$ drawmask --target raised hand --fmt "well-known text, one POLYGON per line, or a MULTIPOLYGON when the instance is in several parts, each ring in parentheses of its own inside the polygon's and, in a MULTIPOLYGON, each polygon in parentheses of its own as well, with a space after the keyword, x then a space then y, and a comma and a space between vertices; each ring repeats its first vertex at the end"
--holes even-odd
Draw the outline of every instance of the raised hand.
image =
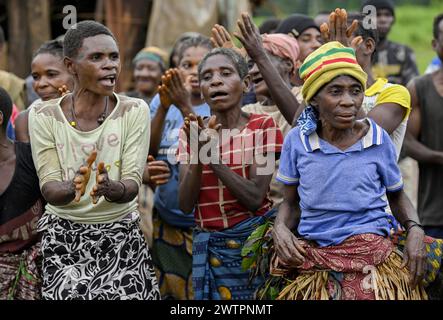
POLYGON ((182 74, 178 69, 169 69, 162 78, 162 84, 160 87, 160 97, 162 100, 162 92, 164 96, 162 103, 169 104, 169 105, 173 104, 182 111, 185 110, 187 113, 191 107, 191 94, 190 96, 191 88, 189 79, 185 79, 182 74))
POLYGON ((348 16, 346 10, 337 8, 330 14, 329 19, 329 23, 323 23, 320 27, 321 34, 324 42, 338 41, 345 46, 354 48, 355 49, 360 45, 363 40, 361 36, 356 37, 352 39, 353 34, 357 28, 359 22, 356 20, 353 21, 350 27, 348 27, 348 21, 347 23, 348 16))
POLYGON ((108 173, 103 162, 100 162, 97 167, 96 178, 96 185, 95 185, 90 193, 90 195, 92 198, 93 204, 97 204, 100 197, 106 195, 110 190, 110 181, 108 175, 108 173))
POLYGON ((97 155, 97 151, 93 151, 86 161, 86 165, 82 166, 74 178, 75 192, 75 197, 74 201, 79 202, 81 198, 85 193, 87 185, 89 181, 92 170, 92 166, 95 161, 96 161, 97 155))
POLYGON ((254 60, 258 55, 265 53, 263 45, 261 36, 258 28, 253 22, 250 16, 246 13, 242 13, 241 18, 237 23, 240 33, 234 31, 234 36, 240 41, 250 57, 254 60))
POLYGON ((236 47, 233 41, 231 36, 224 26, 217 24, 212 28, 211 33, 212 35, 210 39, 214 47, 231 49, 235 50, 242 55, 243 55, 243 53, 240 49, 236 47))

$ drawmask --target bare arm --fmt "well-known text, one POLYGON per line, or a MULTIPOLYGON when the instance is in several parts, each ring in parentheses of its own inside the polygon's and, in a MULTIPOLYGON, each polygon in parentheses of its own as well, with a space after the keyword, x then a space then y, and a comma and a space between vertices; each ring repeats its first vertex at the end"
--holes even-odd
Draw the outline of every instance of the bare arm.
POLYGON ((149 154, 152 154, 155 158, 158 154, 158 153, 161 141, 162 135, 164 129, 165 121, 168 110, 161 105, 160 105, 156 113, 151 122, 151 130, 150 147, 149 154))
POLYGON ((58 182, 54 181, 49 182, 43 185, 41 190, 43 196, 48 203, 54 206, 64 206, 70 204, 74 199, 76 195, 75 183, 71 180, 71 181, 58 182))
POLYGON ((243 45, 251 58, 256 63, 274 101, 287 122, 291 124, 293 122, 296 111, 300 108, 300 104, 290 90, 290 85, 284 81, 275 67, 267 55, 263 46, 261 38, 258 29, 247 14, 242 14, 242 21, 237 22, 240 30, 240 34, 235 33, 235 35, 243 45))
POLYGON ((290 186, 284 185, 284 202, 280 205, 273 231, 273 235, 274 243, 278 257, 284 264, 297 266, 303 263, 305 251, 299 243, 297 239, 291 230, 295 229, 299 222, 301 214, 299 204, 300 200, 299 195, 297 190, 297 186, 290 186))
POLYGON ((419 104, 415 86, 416 85, 412 82, 408 85, 408 89, 411 95, 411 107, 412 109, 408 124, 407 130, 404 143, 404 148, 407 155, 419 162, 423 163, 438 164, 443 165, 443 152, 430 149, 419 141, 418 139, 420 135, 421 127, 421 108, 419 104))
POLYGON ((400 192, 387 193, 388 200, 393 213, 396 218, 408 231, 404 252, 403 261, 403 266, 407 265, 410 273, 410 284, 413 288, 418 284, 419 284, 425 273, 425 264, 426 254, 424 240, 424 232, 417 224, 420 222, 417 214, 413 207, 411 202, 402 189, 400 192))
POLYGON ((31 142, 30 141, 28 126, 29 110, 25 110, 18 115, 15 121, 15 132, 16 140, 22 142, 27 143, 31 142))
POLYGON ((372 119, 380 126, 390 134, 394 132, 401 123, 406 115, 407 110, 399 104, 395 103, 384 103, 378 105, 369 112, 367 116, 372 119))
MULTIPOLYGON (((244 178, 233 171, 220 160, 220 164, 210 164, 210 167, 222 182, 239 202, 251 212, 255 212, 260 208, 267 193, 272 178, 272 174, 264 175, 257 174, 257 170, 261 167, 265 167, 255 163, 250 166, 249 173, 249 179, 244 178)), ((267 156, 272 158, 273 154, 268 154, 267 156)))
POLYGON ((179 170, 179 202, 180 208, 183 212, 187 213, 191 213, 194 209, 197 202, 200 191, 201 185, 201 181, 203 166, 202 164, 181 164, 179 170))

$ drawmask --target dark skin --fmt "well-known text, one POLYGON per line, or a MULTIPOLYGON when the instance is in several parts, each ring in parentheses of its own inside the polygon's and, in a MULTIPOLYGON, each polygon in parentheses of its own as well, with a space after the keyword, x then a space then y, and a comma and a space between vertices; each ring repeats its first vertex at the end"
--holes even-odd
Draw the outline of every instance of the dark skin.
MULTIPOLYGON (((370 125, 365 121, 356 122, 358 112, 363 100, 363 89, 361 84, 353 78, 348 76, 339 76, 320 90, 310 103, 320 111, 321 127, 317 130, 320 137, 341 150, 345 150, 354 144, 366 134, 370 125)), ((305 252, 299 241, 291 231, 297 227, 301 212, 299 205, 300 200, 296 186, 285 186, 284 200, 279 210, 273 231, 273 235, 276 251, 279 258, 285 265, 300 266, 304 261, 305 252)), ((413 288, 419 283, 423 277, 425 269, 425 260, 424 231, 417 227, 412 227, 408 233, 404 251, 403 266, 408 266, 410 274, 410 283, 413 288)), ((403 191, 387 193, 390 206, 396 219, 406 228, 410 227, 413 223, 406 220, 412 220, 419 222, 418 216, 411 203, 403 191)))
MULTIPOLYGON (((116 106, 117 102, 113 94, 116 82, 121 69, 119 50, 117 45, 112 37, 105 35, 100 35, 84 39, 82 46, 75 57, 71 58, 66 57, 64 61, 67 69, 72 76, 75 84, 73 93, 67 96, 61 103, 62 110, 68 121, 77 121, 76 130, 87 132, 98 128, 99 124, 97 120, 103 111, 107 99, 109 99, 109 109, 108 116, 116 106), (72 119, 71 110, 73 106, 76 114, 76 119, 72 119), (75 106, 72 105, 72 98, 74 98, 75 106)), ((61 182, 49 182, 42 186, 42 193, 48 203, 57 206, 69 205, 72 201, 79 201, 83 195, 91 175, 91 169, 96 157, 93 152, 83 165, 79 169, 73 180, 61 182)), ((125 203, 132 201, 138 195, 138 186, 136 182, 131 180, 115 181, 110 179, 103 162, 99 162, 97 166, 96 183, 90 195, 94 204, 102 195, 112 202, 125 203)))
POLYGON ((169 69, 162 78, 162 85, 158 88, 161 102, 156 114, 152 120, 151 125, 150 155, 157 156, 165 123, 166 116, 170 106, 173 104, 179 109, 182 114, 183 118, 193 112, 191 107, 203 104, 198 79, 198 66, 203 57, 208 53, 209 49, 202 47, 190 47, 185 51, 177 69, 169 69))
POLYGON ((143 178, 143 184, 147 184, 154 190, 158 186, 165 184, 169 181, 170 175, 171 175, 169 165, 164 161, 157 161, 151 154, 148 158, 148 163, 145 167, 143 178))
MULTIPOLYGON (((208 59, 202 69, 200 80, 202 92, 206 102, 210 105, 213 116, 207 123, 193 115, 189 116, 185 121, 184 129, 189 138, 191 131, 191 126, 195 126, 198 132, 204 131, 209 136, 206 142, 217 137, 221 139, 220 129, 241 129, 248 123, 250 115, 241 111, 243 92, 249 87, 248 78, 242 80, 231 61, 223 55, 215 55, 208 59), (224 93, 219 96, 215 93, 224 93)), ((249 167, 250 178, 246 179, 237 174, 226 165, 222 163, 220 155, 215 155, 220 158, 218 164, 210 163, 210 167, 222 182, 244 207, 253 212, 257 211, 262 204, 267 192, 272 175, 258 175, 256 170, 261 167, 255 162, 249 167)), ((179 195, 180 209, 189 213, 193 210, 197 202, 200 190, 203 165, 199 159, 198 164, 180 164, 180 184, 179 195)), ((204 142, 199 144, 199 148, 203 147, 204 142)))
POLYGON ((266 92, 268 98, 271 98, 269 102, 275 103, 288 123, 292 123, 296 111, 300 105, 291 91, 290 78, 295 66, 288 60, 281 61, 277 66, 266 52, 264 48, 258 28, 252 21, 249 15, 244 13, 241 20, 238 21, 238 27, 241 33, 235 33, 235 35, 243 45, 251 59, 253 60, 258 68, 257 70, 253 67, 250 72, 253 80, 259 78, 258 71, 263 78, 269 92, 267 93, 265 89, 260 90, 261 84, 257 82, 257 88, 261 91, 264 96, 266 92))
POLYGON ((386 43, 387 37, 395 21, 395 19, 389 9, 383 8, 381 8, 377 10, 377 29, 379 33, 380 40, 379 47, 380 49, 384 47, 386 43))
POLYGON ((157 92, 158 87, 161 83, 161 79, 163 71, 159 63, 148 59, 144 59, 137 62, 134 69, 135 89, 138 92, 143 96, 149 99, 153 97, 157 92))
POLYGON ((14 144, 11 140, 7 138, 6 132, 6 128, 5 123, 8 123, 8 119, 5 118, 3 112, 0 111, 0 175, 3 179, 0 179, 0 196, 4 193, 10 184, 13 178, 15 172, 16 158, 14 144))
MULTIPOLYGON (((322 36, 325 42, 334 41, 338 41, 344 45, 355 49, 358 63, 368 75, 367 87, 372 86, 376 81, 373 75, 372 68, 372 56, 376 47, 374 39, 370 38, 364 39, 360 36, 355 36, 355 31, 358 26, 358 21, 354 20, 348 28, 348 21, 346 9, 337 9, 329 15, 329 23, 325 23, 321 26, 322 36)), ((390 134, 396 130, 403 120, 406 115, 407 111, 404 107, 396 103, 383 103, 377 105, 367 114, 361 109, 359 114, 359 118, 369 117, 390 134)))
MULTIPOLYGON (((44 53, 36 56, 33 60, 31 66, 32 76, 34 80, 33 88, 42 101, 46 101, 58 98, 67 94, 73 90, 74 84, 72 77, 68 72, 63 62, 63 58, 59 56, 48 53, 44 53)), ((29 143, 30 141, 28 125, 29 108, 18 115, 15 121, 15 128, 16 140, 22 142, 29 143)))
MULTIPOLYGON (((419 162, 430 164, 443 165, 443 152, 439 150, 433 150, 428 147, 419 141, 421 130, 421 108, 418 97, 414 80, 412 80, 407 87, 411 95, 411 105, 412 109, 409 120, 405 140, 405 150, 408 155, 419 162)), ((432 47, 441 60, 443 56, 443 21, 441 21, 438 26, 438 38, 432 40, 432 47)), ((431 74, 434 87, 440 96, 443 96, 443 67, 431 74)))

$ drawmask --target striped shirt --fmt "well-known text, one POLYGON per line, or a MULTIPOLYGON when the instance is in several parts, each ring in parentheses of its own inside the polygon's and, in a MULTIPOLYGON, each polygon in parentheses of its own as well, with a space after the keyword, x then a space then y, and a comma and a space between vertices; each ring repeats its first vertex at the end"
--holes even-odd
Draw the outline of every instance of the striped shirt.
MULTIPOLYGON (((272 169, 269 175, 273 174, 276 159, 275 154, 279 154, 282 148, 283 138, 280 130, 271 116, 251 114, 249 121, 243 129, 233 133, 226 139, 222 139, 217 146, 223 162, 233 171, 244 178, 249 180, 249 172, 251 165, 260 157, 262 161, 264 155, 269 162, 272 169)), ((261 206, 256 212, 251 212, 240 203, 213 171, 208 164, 204 164, 202 177, 201 188, 195 213, 196 223, 202 228, 208 230, 221 230, 232 227, 246 219, 255 216, 262 216, 271 209, 273 204, 269 197, 268 192, 261 206)), ((178 159, 182 163, 188 163, 191 158, 190 148, 183 134, 181 134, 178 159)))

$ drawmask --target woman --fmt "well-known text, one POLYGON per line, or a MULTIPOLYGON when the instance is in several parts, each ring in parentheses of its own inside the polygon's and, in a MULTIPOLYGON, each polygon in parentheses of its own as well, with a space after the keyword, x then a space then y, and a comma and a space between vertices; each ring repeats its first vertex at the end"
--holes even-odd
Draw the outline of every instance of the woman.
POLYGON ((114 36, 105 26, 93 21, 83 21, 67 31, 64 41, 65 64, 75 83, 73 93, 58 99, 36 104, 30 111, 29 120, 32 152, 43 195, 48 203, 45 214, 39 222, 39 230, 42 234, 43 270, 44 277, 42 293, 44 299, 159 299, 159 293, 150 254, 138 224, 137 197, 148 155, 150 131, 149 120, 149 108, 143 100, 116 95, 114 90, 121 68, 119 50, 114 36))
POLYGON ((149 104, 152 99, 157 93, 157 89, 161 82, 161 78, 166 69, 165 63, 166 57, 166 52, 156 47, 148 47, 143 49, 137 54, 133 60, 134 70, 133 76, 135 81, 135 87, 134 91, 126 93, 127 96, 142 99, 149 104))
MULTIPOLYGON (((63 61, 64 57, 63 52, 63 43, 57 40, 53 40, 43 44, 35 53, 31 64, 32 78, 34 79, 33 86, 34 90, 42 101, 46 101, 59 98, 63 95, 73 90, 74 84, 72 77, 66 68, 63 61)), ((30 142, 28 124, 29 108, 19 114, 15 122, 15 133, 17 141, 26 142, 30 142)))
POLYGON ((310 114, 317 119, 314 127, 304 126, 295 128, 288 135, 284 145, 277 179, 285 184, 285 199, 279 210, 273 231, 276 255, 273 267, 284 274, 295 271, 297 276, 280 294, 279 299, 421 299, 427 297, 420 283, 425 271, 425 251, 424 234, 416 213, 404 193, 401 175, 396 162, 396 151, 387 133, 371 119, 355 120, 363 101, 367 75, 358 64, 354 50, 343 46, 337 42, 330 42, 309 55, 300 69, 300 76, 305 81, 302 92, 305 100, 314 111, 310 114), (395 222, 385 210, 387 203, 382 196, 386 193, 396 219, 408 232, 403 254, 395 250, 395 246, 389 237, 396 229, 395 222), (297 227, 298 238, 290 231, 297 227))
POLYGON ((30 145, 19 142, 13 142, 6 137, 6 125, 12 113, 12 103, 11 99, 4 89, 0 87, 0 174, 1 178, 0 183, 0 300, 11 300, 15 299, 24 300, 37 300, 41 298, 41 260, 39 239, 37 233, 37 222, 43 212, 43 201, 39 188, 39 181, 33 164, 30 145))
POLYGON ((202 98, 198 78, 198 65, 212 47, 210 40, 201 35, 188 38, 181 43, 178 58, 178 68, 168 70, 163 78, 163 83, 159 90, 159 94, 154 98, 151 104, 152 129, 150 154, 155 156, 157 160, 167 162, 171 172, 171 176, 168 182, 156 188, 154 200, 155 211, 154 216, 154 233, 153 258, 156 268, 162 299, 190 300, 193 298, 192 281, 192 229, 195 225, 192 214, 186 214, 179 209, 178 194, 179 167, 176 161, 175 156, 179 140, 179 131, 184 122, 184 118, 191 113, 207 117, 210 113, 209 107, 202 98))
POLYGON ((180 171, 180 187, 179 192, 180 208, 186 213, 192 213, 196 206, 194 217, 197 225, 193 237, 193 283, 195 299, 233 300, 240 299, 251 299, 254 291, 261 281, 257 279, 249 284, 249 272, 241 269, 241 249, 245 240, 256 227, 263 223, 266 217, 272 215, 272 202, 268 196, 269 186, 275 167, 276 154, 281 151, 282 135, 271 116, 250 114, 241 111, 243 93, 248 89, 248 69, 245 61, 240 54, 230 49, 220 48, 212 51, 204 58, 199 67, 199 77, 203 96, 211 108, 212 118, 206 124, 198 117, 198 130, 194 114, 185 120, 185 128, 188 138, 183 138, 179 151, 180 171), (199 144, 198 136, 194 136, 193 132, 199 130, 211 137, 206 145, 199 144), (198 145, 198 150, 194 150, 193 144, 198 145), (211 146, 209 154, 207 146, 211 146))

